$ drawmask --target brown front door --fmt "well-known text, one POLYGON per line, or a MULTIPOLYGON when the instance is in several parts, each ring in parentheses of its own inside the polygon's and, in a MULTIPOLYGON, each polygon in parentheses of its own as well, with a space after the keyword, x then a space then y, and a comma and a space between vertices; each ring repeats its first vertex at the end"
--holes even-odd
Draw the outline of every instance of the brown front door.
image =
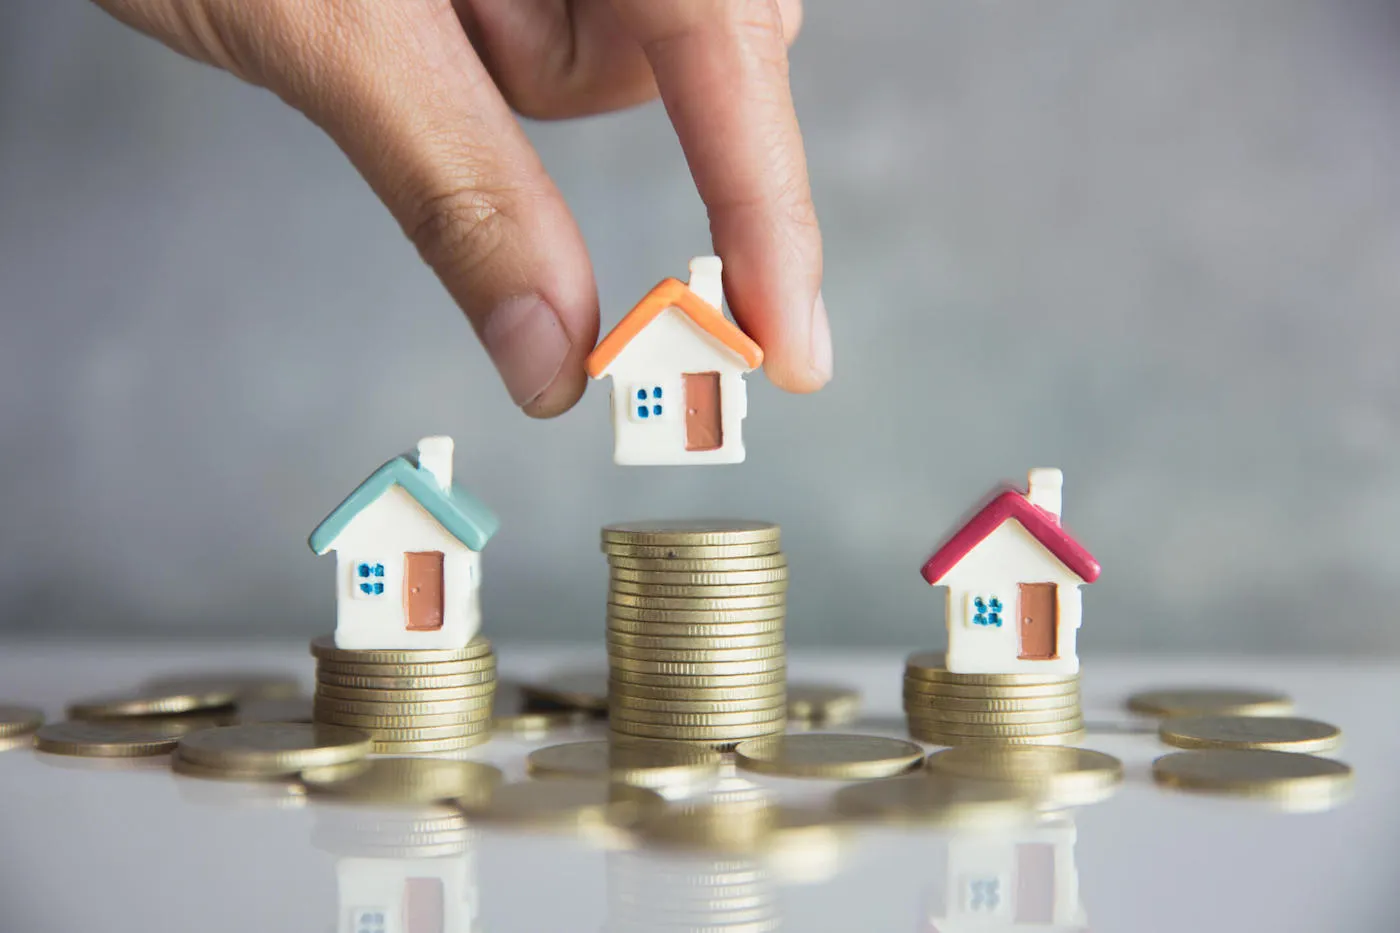
POLYGON ((684 375, 686 418, 686 449, 693 451, 715 450, 723 446, 720 377, 718 372, 700 373, 689 373, 684 375))
POLYGON ((1043 660, 1057 658, 1057 643, 1058 621, 1056 583, 1022 583, 1020 587, 1019 619, 1021 659, 1043 660))
POLYGON ((442 879, 433 877, 406 878, 403 903, 404 913, 404 933, 445 933, 445 894, 442 879))
POLYGON ((413 631, 437 630, 442 628, 444 611, 444 553, 439 551, 407 552, 404 556, 404 596, 406 628, 413 631))

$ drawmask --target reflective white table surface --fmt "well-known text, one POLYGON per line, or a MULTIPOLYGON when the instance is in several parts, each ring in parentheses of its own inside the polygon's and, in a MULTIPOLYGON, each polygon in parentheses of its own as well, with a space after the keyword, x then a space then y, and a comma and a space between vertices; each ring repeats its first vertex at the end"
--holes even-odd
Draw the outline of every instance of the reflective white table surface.
MULTIPOLYGON (((1400 662, 1091 658, 1084 666, 1085 711, 1092 727, 1085 746, 1120 756, 1127 781, 1113 799, 1025 826, 986 830, 860 829, 833 846, 754 863, 711 855, 599 849, 573 837, 473 828, 451 852, 413 849, 424 837, 395 814, 333 806, 248 785, 175 777, 161 759, 119 768, 19 749, 0 754, 0 933, 208 931, 212 933, 427 933, 585 931, 944 931, 1093 930, 1177 933, 1400 930, 1400 662), (1356 790, 1349 801, 1324 813, 1284 813, 1261 803, 1167 792, 1151 784, 1150 761, 1167 750, 1151 732, 1126 731, 1121 699, 1137 688, 1185 684, 1274 687, 1294 696, 1300 714, 1340 724, 1347 740, 1337 756, 1356 767, 1356 790)), ((237 668, 293 670, 310 686, 312 664, 304 645, 124 645, 0 645, 0 700, 39 705, 57 719, 67 701, 167 672, 237 668)), ((839 681, 863 692, 867 716, 858 729, 897 735, 902 655, 839 653, 793 655, 791 681, 839 681)), ((565 667, 602 667, 602 654, 586 649, 515 648, 498 645, 502 675, 520 677, 565 667)), ((594 727, 537 741, 497 738, 468 754, 520 779, 529 749, 603 733, 594 727)), ((781 799, 818 806, 841 784, 755 778, 781 799)))

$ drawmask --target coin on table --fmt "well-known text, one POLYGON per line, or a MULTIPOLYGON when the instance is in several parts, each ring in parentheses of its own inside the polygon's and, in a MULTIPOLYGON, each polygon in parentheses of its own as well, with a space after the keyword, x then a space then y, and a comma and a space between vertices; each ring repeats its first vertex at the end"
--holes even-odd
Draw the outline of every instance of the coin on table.
POLYGON ((844 818, 900 825, 976 825, 1013 823, 1026 819, 1031 811, 1031 801, 1016 787, 1002 783, 956 780, 940 775, 916 774, 859 783, 841 789, 834 797, 835 810, 844 818))
POLYGON ((96 721, 62 721, 43 725, 35 732, 33 741, 36 749, 54 754, 87 757, 114 758, 130 758, 160 755, 172 751, 180 740, 180 734, 167 728, 148 726, 138 722, 96 721))
POLYGON ((321 724, 279 723, 262 723, 221 727, 194 733, 182 738, 179 744, 179 754, 186 760, 206 767, 274 771, 298 771, 362 758, 371 751, 371 737, 359 729, 321 724))
POLYGON ((742 742, 735 750, 736 764, 741 769, 781 776, 857 780, 890 777, 922 766, 924 751, 918 744, 898 739, 867 735, 820 733, 780 735, 742 742))
POLYGON ((170 758, 170 767, 173 772, 182 776, 218 781, 266 783, 270 782, 295 783, 296 774, 295 770, 279 771, 275 770, 214 767, 190 761, 182 756, 177 750, 170 758))
POLYGON ((594 718, 591 714, 580 710, 524 710, 511 713, 492 713, 492 729, 498 733, 505 733, 524 738, 539 738, 555 732, 577 729, 589 724, 594 718))
POLYGON ((31 733, 40 727, 45 719, 41 710, 30 707, 6 704, 0 704, 0 738, 8 738, 31 733))
POLYGON ((742 587, 760 585, 786 584, 789 578, 786 565, 763 569, 737 570, 698 570, 694 571, 660 570, 636 570, 612 565, 609 572, 610 582, 614 585, 629 584, 647 587, 655 586, 672 587, 742 587))
POLYGON ((789 683, 787 690, 787 714, 789 719, 816 724, 831 725, 846 723, 852 721, 858 716, 860 708, 860 694, 853 689, 832 685, 804 683, 789 683))
POLYGON ((310 697, 296 697, 294 698, 239 700, 236 712, 236 724, 246 724, 264 722, 295 722, 308 723, 313 721, 313 703, 310 697))
POLYGON ((71 719, 108 719, 177 714, 219 708, 233 705, 237 698, 236 694, 226 687, 214 689, 205 688, 186 692, 172 692, 161 690, 142 690, 87 698, 71 704, 67 710, 71 719))
POLYGON ((1048 673, 956 673, 947 671, 944 652, 917 652, 906 658, 905 679, 926 680, 959 684, 990 685, 1038 685, 1063 683, 1078 680, 1078 674, 1048 673))
POLYGON ((606 713, 608 698, 608 680, 606 671, 568 671, 549 674, 522 682, 520 688, 528 704, 543 704, 598 713, 606 713))
POLYGON ((1135 712, 1164 717, 1176 717, 1218 715, 1282 715, 1291 712, 1293 704, 1290 698, 1283 694, 1271 691, 1243 689, 1191 688, 1175 688, 1140 692, 1128 697, 1127 708, 1135 712))
POLYGON ((491 765, 467 761, 419 758, 380 758, 306 770, 301 773, 301 781, 309 794, 359 802, 401 805, 429 804, 465 798, 488 800, 493 789, 504 781, 502 772, 491 765))
POLYGON ((586 741, 551 746, 533 751, 527 758, 527 771, 535 777, 590 777, 649 787, 664 787, 680 784, 692 784, 712 778, 719 773, 723 760, 719 754, 711 750, 664 742, 640 740, 586 741))
POLYGON ((477 636, 460 648, 368 649, 345 649, 337 646, 333 635, 320 635, 311 641, 311 653, 318 659, 340 663, 356 663, 380 665, 390 665, 408 662, 421 664, 442 662, 463 663, 491 656, 491 643, 483 637, 477 636))
POLYGON ((662 545, 721 545, 777 541, 780 536, 780 526, 770 522, 740 519, 655 520, 615 523, 602 527, 602 538, 604 542, 662 545))
POLYGON ((636 822, 647 809, 664 807, 664 798, 649 789, 601 780, 561 777, 556 779, 520 782, 499 786, 488 802, 463 801, 462 806, 469 820, 506 823, 526 827, 552 829, 580 829, 629 826, 636 822))
POLYGON ((1123 763, 1113 756, 1091 750, 1053 746, 1023 745, 1019 746, 963 746, 932 753, 925 763, 930 773, 970 781, 1007 783, 1024 792, 1040 806, 1050 808, 1087 805, 1111 797, 1123 780, 1123 763))
POLYGON ((1167 719, 1160 725, 1159 735, 1163 742, 1182 748, 1203 748, 1268 749, 1293 752, 1320 752, 1334 750, 1341 745, 1341 731, 1331 724, 1306 718, 1275 716, 1203 716, 1167 719))
POLYGON ((1333 803, 1348 792, 1353 780, 1353 770, 1343 762, 1307 754, 1258 749, 1211 749, 1171 753, 1153 761, 1153 776, 1157 783, 1178 789, 1255 797, 1306 807, 1333 803))
POLYGON ((301 695, 300 679, 290 674, 264 671, 196 671, 159 676, 148 679, 143 685, 142 690, 178 694, 212 691, 233 693, 239 701, 292 699, 301 695))

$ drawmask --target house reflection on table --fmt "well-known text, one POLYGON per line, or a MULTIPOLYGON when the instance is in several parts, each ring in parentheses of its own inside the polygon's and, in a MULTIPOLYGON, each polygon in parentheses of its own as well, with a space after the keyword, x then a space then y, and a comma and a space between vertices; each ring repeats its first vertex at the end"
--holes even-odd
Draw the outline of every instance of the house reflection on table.
POLYGON ((337 856, 338 933, 470 933, 478 929, 479 902, 471 834, 459 813, 434 808, 370 810, 349 807, 317 806, 312 840, 316 846, 337 856))
POLYGON ((1079 885, 1075 857, 1076 829, 1071 811, 1045 815, 1030 825, 956 830, 948 837, 946 879, 940 897, 931 897, 924 930, 928 933, 962 933, 966 931, 1056 931, 1060 933, 1088 933, 1087 918, 1079 897, 1079 885))

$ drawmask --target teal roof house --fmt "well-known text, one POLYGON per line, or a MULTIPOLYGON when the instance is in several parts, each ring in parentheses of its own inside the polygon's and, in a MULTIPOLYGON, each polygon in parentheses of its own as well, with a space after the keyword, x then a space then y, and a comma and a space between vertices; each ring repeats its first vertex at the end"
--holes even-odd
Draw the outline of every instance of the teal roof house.
POLYGON ((388 461, 365 480, 315 528, 308 542, 317 555, 336 552, 337 647, 353 650, 464 647, 480 629, 480 553, 499 527, 499 520, 484 504, 453 480, 453 440, 440 436, 421 439, 414 454, 406 454, 388 461))

